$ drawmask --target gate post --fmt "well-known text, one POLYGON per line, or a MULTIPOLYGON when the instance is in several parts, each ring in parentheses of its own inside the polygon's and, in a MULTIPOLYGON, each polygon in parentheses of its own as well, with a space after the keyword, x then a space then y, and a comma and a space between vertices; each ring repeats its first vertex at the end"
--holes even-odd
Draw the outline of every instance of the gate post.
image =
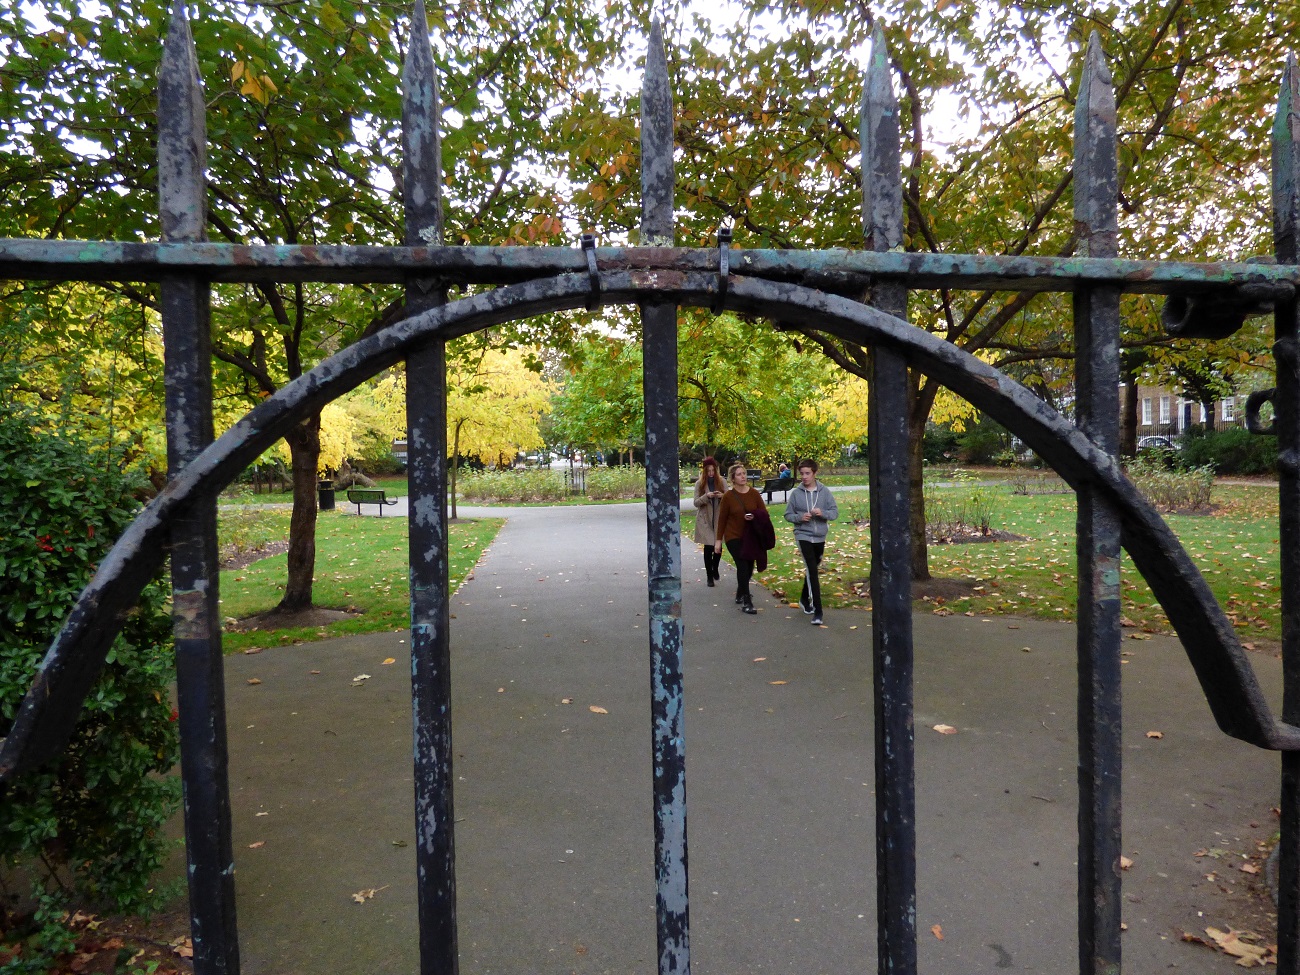
MULTIPOLYGON (((239 970, 221 634, 218 611, 217 500, 209 495, 196 503, 171 532, 171 567, 181 761, 193 961, 196 975, 237 975, 239 970)), ((164 242, 205 240, 205 177, 206 133, 201 80, 184 4, 178 1, 173 8, 159 73, 159 122, 158 155, 161 237, 164 242)), ((213 440, 209 283, 194 275, 163 277, 160 287, 169 477, 173 478, 213 440)))
MULTIPOLYGON (((436 337, 407 358, 408 476, 412 703, 418 912, 421 975, 455 975, 458 969, 454 835, 454 812, 449 613, 449 567, 447 509, 446 393, 445 340, 436 337)), ((405 217, 404 243, 409 246, 436 246, 442 244, 440 107, 423 0, 416 0, 402 81, 403 188, 405 217)), ((410 279, 405 290, 406 314, 412 315, 446 304, 446 292, 435 278, 410 279)))
MULTIPOLYGON (((1117 975, 1120 968, 1121 883, 1119 862, 1121 849, 1120 530, 1119 515, 1094 486, 1083 482, 1077 491, 1079 808, 1078 921, 1080 975, 1117 975)), ((1098 34, 1091 33, 1075 109, 1074 218, 1082 257, 1114 257, 1117 252, 1117 207, 1118 191, 1116 113, 1110 72, 1105 63, 1098 34)), ((1108 285, 1077 289, 1073 300, 1076 335, 1077 425, 1100 448, 1115 458, 1119 447, 1119 289, 1108 285)))
MULTIPOLYGON (((678 412, 677 305, 645 302, 640 307, 643 330, 643 381, 645 418, 648 573, 652 709, 652 731, 658 966, 659 975, 688 975, 690 968, 687 857, 683 675, 682 670, 680 489, 678 412)), ((673 103, 659 18, 654 19, 648 43, 641 106, 642 213, 641 245, 667 248, 674 243, 673 103)))
MULTIPOLYGON (((1278 446, 1281 619, 1284 686, 1282 721, 1300 725, 1300 309, 1294 297, 1275 304, 1275 335, 1276 389, 1274 401, 1278 446)), ((1272 137, 1272 194, 1274 249, 1279 265, 1300 263, 1300 116, 1300 75, 1293 55, 1285 67, 1272 137)), ((1300 970, 1300 752, 1284 751, 1281 756, 1281 835, 1278 880, 1278 975, 1296 975, 1300 970)))
MULTIPOLYGON (((913 636, 912 632, 909 452, 909 376, 905 358, 877 344, 870 349, 870 381, 868 387, 868 430, 871 539, 870 589, 872 608, 876 819, 877 935, 878 972, 888 975, 916 972, 915 759, 913 716, 913 636)), ((893 89, 883 32, 878 25, 873 35, 871 55, 861 109, 860 130, 865 250, 881 252, 903 249, 903 215, 899 108, 893 89)), ((871 305, 898 318, 907 319, 907 290, 901 282, 873 282, 867 299, 871 305)))

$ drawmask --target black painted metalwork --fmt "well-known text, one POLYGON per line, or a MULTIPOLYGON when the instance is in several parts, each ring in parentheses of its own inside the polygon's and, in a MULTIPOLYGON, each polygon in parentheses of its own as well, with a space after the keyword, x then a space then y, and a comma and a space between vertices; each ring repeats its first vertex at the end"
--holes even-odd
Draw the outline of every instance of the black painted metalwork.
MULTIPOLYGON (((239 968, 221 632, 218 599, 217 511, 215 493, 200 497, 171 527, 170 550, 183 805, 194 968, 197 975, 234 975, 239 968)), ((202 86, 189 26, 178 3, 165 43, 159 78, 159 186, 162 238, 171 241, 200 241, 205 235, 205 185, 206 131, 202 86)), ((161 290, 169 477, 175 479, 213 439, 209 285, 193 273, 163 277, 161 290)))
MULTIPOLYGON (((879 346, 872 348, 868 402, 871 551, 870 589, 872 608, 877 890, 877 969, 882 973, 908 973, 916 970, 915 753, 913 718, 913 659, 911 589, 912 564, 908 456, 910 389, 907 360, 894 350, 879 346)), ((876 28, 861 109, 862 182, 865 249, 884 253, 901 249, 903 242, 903 206, 899 107, 894 93, 883 32, 876 28)), ((868 302, 888 314, 907 320, 907 293, 905 284, 889 279, 871 282, 868 302)))
MULTIPOLYGON (((1080 972, 1108 975, 1120 969, 1121 882, 1120 877, 1122 726, 1120 664, 1120 582, 1121 528, 1118 510, 1092 485, 1081 485, 1077 491, 1079 804, 1078 809, 1078 919, 1080 972)), ((1110 73, 1103 60, 1098 34, 1091 34, 1075 110, 1074 214, 1078 246, 1090 256, 1113 257, 1117 253, 1118 191, 1116 113, 1110 73)), ((1116 458, 1119 444, 1119 290, 1110 284, 1078 289, 1073 297, 1076 344, 1076 382, 1079 428, 1098 448, 1116 458)))
MULTIPOLYGON (((449 546, 447 514, 446 346, 441 336, 414 347, 406 359, 407 399, 412 702, 417 880, 421 975, 456 975, 459 963, 456 914, 449 581, 449 546)), ((403 183, 406 245, 441 244, 443 236, 440 105, 423 0, 416 0, 403 78, 403 183)), ((406 309, 414 315, 446 304, 446 289, 436 277, 412 277, 405 289, 406 309)))
MULTIPOLYGON (((1274 313, 1276 388, 1273 398, 1278 442, 1280 591, 1284 688, 1282 719, 1300 723, 1300 307, 1294 297, 1277 303, 1274 313)), ((1286 64, 1272 137, 1272 201, 1275 256, 1280 264, 1300 263, 1300 71, 1293 56, 1286 64)), ((1282 755, 1280 792, 1281 836, 1278 881, 1278 972, 1293 975, 1300 973, 1300 752, 1289 750, 1282 755)))
MULTIPOLYGON (((641 301, 645 430, 650 669, 658 975, 688 975, 690 968, 688 864, 681 587, 680 485, 678 415, 677 304, 668 300, 641 301)), ((641 127, 642 193, 641 242, 672 247, 674 231, 673 105, 660 24, 656 18, 650 34, 642 92, 641 127)))
POLYGON ((1286 68, 1274 136, 1275 265, 1125 261, 1115 257, 1115 108, 1099 44, 1091 39, 1076 113, 1075 213, 1083 253, 1065 259, 904 253, 898 119, 883 37, 877 30, 862 112, 864 251, 736 251, 721 231, 717 250, 673 247, 673 107, 660 27, 652 28, 642 99, 643 220, 639 247, 599 248, 588 234, 579 248, 443 247, 437 93, 423 7, 418 1, 403 85, 405 246, 396 247, 233 246, 203 241, 201 88, 183 6, 177 5, 160 75, 161 243, 0 240, 0 277, 162 281, 171 481, 108 553, 56 638, 0 750, 0 781, 47 760, 64 745, 124 616, 171 551, 196 971, 238 973, 219 629, 216 622, 215 494, 295 425, 384 368, 407 361, 411 478, 412 677, 422 974, 457 971, 446 505, 445 342, 495 324, 564 309, 635 303, 641 307, 645 361, 650 652, 659 973, 687 973, 689 954, 677 416, 677 309, 681 304, 800 322, 871 349, 872 638, 875 667, 879 971, 916 971, 915 817, 906 417, 912 370, 934 377, 1012 430, 1078 490, 1080 583, 1079 967, 1087 975, 1119 971, 1119 770, 1118 566, 1121 541, 1178 632, 1221 730, 1282 756, 1279 972, 1300 975, 1300 374, 1297 230, 1300 225, 1300 96, 1294 59, 1286 68), (1247 404, 1257 433, 1259 405, 1272 399, 1279 445, 1285 696, 1280 720, 1271 713, 1231 624, 1168 526, 1125 477, 1117 461, 1118 296, 1123 292, 1166 293, 1168 327, 1185 338, 1227 334, 1271 302, 1275 318, 1278 389, 1247 404), (265 401, 212 442, 207 281, 404 281, 408 317, 336 354, 265 401), (906 322, 908 289, 941 287, 1073 293, 1078 347, 1078 427, 980 360, 906 322), (503 286, 447 304, 445 287, 470 282, 503 286), (862 304, 830 292, 863 294, 862 304))

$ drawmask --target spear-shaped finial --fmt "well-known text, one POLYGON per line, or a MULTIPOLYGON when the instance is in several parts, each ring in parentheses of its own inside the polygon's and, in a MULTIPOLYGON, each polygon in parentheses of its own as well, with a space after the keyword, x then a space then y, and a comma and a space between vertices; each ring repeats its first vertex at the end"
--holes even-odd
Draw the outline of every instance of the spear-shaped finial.
POLYGON ((903 218, 901 176, 901 138, 898 102, 893 88, 887 48, 882 28, 878 23, 873 33, 871 53, 861 107, 860 135, 862 163, 863 218, 866 250, 888 251, 902 246, 903 239, 903 218))
POLYGON ((672 246, 674 241, 673 215, 674 205, 674 179, 673 156, 674 145, 673 104, 660 19, 654 17, 648 43, 642 90, 641 113, 642 213, 641 243, 646 246, 672 246))
POLYGON ((202 240, 205 232, 205 193, 204 180, 206 137, 203 90, 192 36, 183 0, 174 0, 159 73, 159 121, 158 152, 161 234, 163 241, 202 240))
POLYGON ((1300 258, 1300 71, 1297 67, 1296 57, 1292 54, 1288 58, 1284 70, 1272 137, 1272 195, 1275 253, 1280 263, 1296 263, 1300 258))
POLYGON ((436 75, 433 62, 424 0, 416 0, 412 16, 412 29, 402 76, 403 160, 403 191, 405 210, 405 243, 409 246, 436 246, 442 243, 443 231, 441 185, 440 107, 436 75))
POLYGON ((1074 217, 1080 236, 1078 253, 1082 256, 1111 257, 1117 254, 1118 167, 1117 160, 1116 112, 1111 72, 1106 64, 1099 35, 1093 30, 1089 39, 1075 110, 1074 201, 1074 217))

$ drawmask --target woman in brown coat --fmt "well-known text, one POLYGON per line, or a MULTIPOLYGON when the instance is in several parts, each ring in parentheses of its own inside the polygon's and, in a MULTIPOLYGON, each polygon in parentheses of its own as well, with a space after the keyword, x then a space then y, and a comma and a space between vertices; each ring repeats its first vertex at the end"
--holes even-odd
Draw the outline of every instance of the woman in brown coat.
POLYGON ((696 513, 694 540, 703 546, 708 587, 713 587, 720 577, 719 568, 722 554, 715 550, 717 514, 724 494, 725 484, 718 470, 716 460, 711 456, 706 456, 701 463, 701 473, 695 485, 694 502, 696 513))
POLYGON ((755 519, 760 508, 766 516, 766 507, 759 492, 748 485, 746 468, 743 464, 732 464, 728 476, 733 488, 725 493, 720 503, 716 525, 715 553, 720 556, 724 543, 736 565, 737 573, 737 588, 735 600, 746 614, 755 614, 749 584, 754 570, 755 560, 743 556, 741 541, 747 523, 755 519))

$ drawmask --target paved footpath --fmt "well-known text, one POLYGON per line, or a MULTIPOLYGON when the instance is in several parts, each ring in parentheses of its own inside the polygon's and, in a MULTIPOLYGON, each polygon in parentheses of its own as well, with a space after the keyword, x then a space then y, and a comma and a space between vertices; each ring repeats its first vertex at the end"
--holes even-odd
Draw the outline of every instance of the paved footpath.
MULTIPOLYGON (((656 969, 643 505, 517 509, 452 606, 456 815, 461 968, 462 973, 649 973, 656 969)), ((831 610, 824 629, 764 594, 756 617, 743 617, 732 604, 726 567, 722 588, 706 588, 695 545, 683 545, 692 962, 696 974, 873 972, 875 955, 870 614, 831 610)), ((411 973, 417 958, 408 637, 402 632, 340 639, 227 659, 227 681, 241 948, 245 973, 411 973)), ((915 622, 920 962, 925 973, 1075 970, 1075 730, 1074 628, 1070 625, 918 614, 915 622), (952 736, 931 731, 939 722, 958 728, 952 736)), ((1177 641, 1160 638, 1125 643, 1125 855, 1125 970, 1231 973, 1231 958, 1179 941, 1178 932, 1233 922, 1228 902, 1205 874, 1243 883, 1230 858, 1274 832, 1278 760, 1217 731, 1177 641)), ((1278 661, 1253 659, 1270 696, 1281 696, 1278 661)))

